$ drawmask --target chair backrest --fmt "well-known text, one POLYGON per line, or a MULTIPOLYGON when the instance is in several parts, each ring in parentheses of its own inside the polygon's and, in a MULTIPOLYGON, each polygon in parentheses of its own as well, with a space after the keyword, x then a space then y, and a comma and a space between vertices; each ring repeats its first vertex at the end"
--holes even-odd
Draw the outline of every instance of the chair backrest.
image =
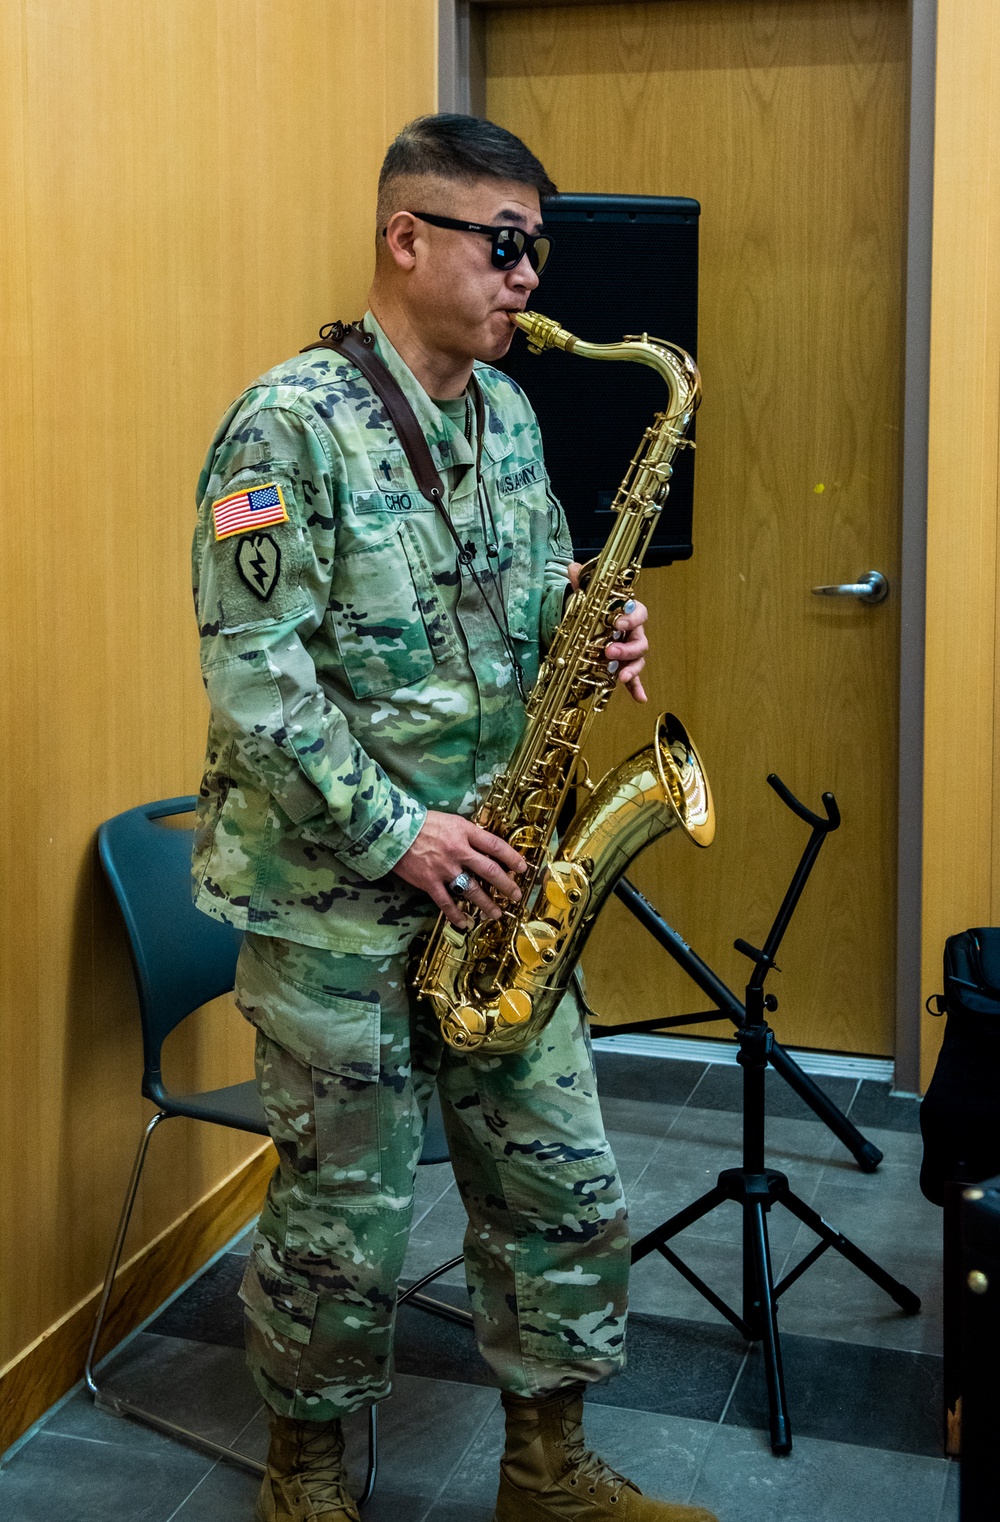
POLYGON ((183 797, 141 805, 102 823, 98 836, 100 860, 124 918, 137 986, 144 1047, 143 1092, 157 1103, 162 1093, 161 1047, 168 1034, 195 1009, 232 988, 243 932, 208 917, 193 906, 191 882, 191 854, 194 829, 157 823, 171 816, 194 811, 195 798, 183 797))

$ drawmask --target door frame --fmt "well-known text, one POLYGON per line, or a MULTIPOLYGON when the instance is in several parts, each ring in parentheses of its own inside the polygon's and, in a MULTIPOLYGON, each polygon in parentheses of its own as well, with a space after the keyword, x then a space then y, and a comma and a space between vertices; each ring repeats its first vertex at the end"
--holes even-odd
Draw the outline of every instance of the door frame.
MULTIPOLYGON (((899 585, 893 590, 900 601, 896 995, 894 1089, 904 1092, 919 1093, 921 1049, 921 978, 923 911, 923 842, 926 600, 930 356, 937 22, 938 0, 909 0, 910 74, 906 272, 901 551, 899 585)), ((485 25, 487 9, 539 3, 606 3, 610 0, 439 0, 438 109, 484 115, 486 89, 485 25)))

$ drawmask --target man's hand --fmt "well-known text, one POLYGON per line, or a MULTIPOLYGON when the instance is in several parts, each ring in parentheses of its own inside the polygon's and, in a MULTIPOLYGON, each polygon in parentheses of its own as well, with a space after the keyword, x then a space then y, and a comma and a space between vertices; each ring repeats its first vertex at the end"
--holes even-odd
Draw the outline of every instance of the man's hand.
MULTIPOLYGON (((648 644, 644 628, 649 613, 644 604, 631 599, 631 611, 627 612, 623 610, 616 621, 615 630, 619 638, 605 648, 611 673, 617 673, 617 681, 626 687, 635 701, 645 704, 647 697, 640 679, 640 674, 644 667, 648 644)), ((572 561, 567 569, 567 574, 574 591, 579 590, 579 581, 583 565, 572 561)))
POLYGON ((469 921, 446 886, 464 871, 474 878, 463 898, 480 910, 486 919, 500 919, 502 910, 481 887, 480 879, 516 904, 522 893, 508 872, 523 872, 527 864, 521 856, 501 839, 463 817, 429 810, 417 837, 392 870, 405 881, 426 893, 458 929, 465 929, 469 921))

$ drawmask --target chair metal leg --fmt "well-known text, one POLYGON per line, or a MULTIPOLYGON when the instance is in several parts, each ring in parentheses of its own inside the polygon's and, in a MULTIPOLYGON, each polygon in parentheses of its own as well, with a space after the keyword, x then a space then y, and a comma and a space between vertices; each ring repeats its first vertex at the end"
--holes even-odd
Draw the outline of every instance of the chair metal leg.
POLYGON ((458 1255, 421 1278, 398 1296, 397 1306, 409 1302, 431 1313, 461 1325, 469 1326, 473 1324, 472 1313, 421 1293, 424 1286, 463 1262, 464 1255, 458 1255))
POLYGON ((106 1273, 101 1297, 85 1363, 85 1380, 88 1390, 95 1401, 100 1393, 94 1374, 95 1357, 114 1281, 118 1268, 150 1140, 155 1129, 168 1116, 161 1110, 150 1121, 144 1130, 137 1151, 106 1273))
POLYGON ((369 1407, 368 1424, 368 1463, 365 1483, 362 1493, 357 1502, 359 1509, 363 1508, 371 1498, 375 1488, 377 1473, 377 1406, 374 1404, 369 1407))
MULTIPOLYGON (((191 1431, 118 1395, 107 1393, 98 1383, 95 1373, 96 1355, 152 1135, 161 1122, 170 1117, 160 1110, 144 1128, 136 1155, 107 1269, 85 1363, 86 1386, 96 1406, 107 1413, 131 1419, 176 1438, 207 1454, 233 1463, 254 1475, 264 1476, 265 1466, 243 1454, 191 1431)), ((400 1297, 400 1302, 411 1299, 455 1320, 471 1324, 471 1314, 418 1294, 422 1287, 463 1261, 461 1254, 424 1277, 400 1297)), ((375 1488, 378 1462, 377 1437, 377 1406, 371 1405, 368 1417, 368 1461, 363 1491, 358 1501, 359 1509, 370 1500, 375 1488)))
POLYGON ((94 1402, 99 1409, 113 1415, 130 1419, 182 1441, 187 1445, 212 1457, 229 1462, 258 1477, 264 1477, 265 1465, 235 1450, 206 1438, 141 1407, 126 1399, 101 1392, 94 1402))
MULTIPOLYGON (((137 1405, 123 1397, 105 1392, 97 1382, 95 1371, 96 1355, 124 1245, 150 1141, 155 1130, 162 1121, 170 1117, 161 1110, 147 1124, 140 1139, 107 1270, 85 1364, 85 1384, 96 1406, 109 1414, 133 1419, 145 1425, 182 1440, 194 1447, 215 1457, 228 1460, 256 1475, 264 1475, 264 1466, 232 1449, 218 1444, 137 1405)), ((370 1471, 374 1474, 370 1448, 370 1471)))

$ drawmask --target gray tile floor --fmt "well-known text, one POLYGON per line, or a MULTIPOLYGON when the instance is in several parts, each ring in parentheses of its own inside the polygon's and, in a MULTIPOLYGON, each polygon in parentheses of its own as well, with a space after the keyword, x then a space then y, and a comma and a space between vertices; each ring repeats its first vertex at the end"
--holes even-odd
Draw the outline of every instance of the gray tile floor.
MULTIPOLYGON (((878 1174, 862 1175, 842 1146, 770 1075, 769 1165, 786 1170, 797 1192, 923 1298, 922 1314, 908 1318, 851 1266, 828 1252, 781 1301, 781 1325, 794 1439, 792 1455, 775 1459, 766 1440, 759 1357, 668 1264, 654 1254, 633 1273, 629 1371, 589 1400, 588 1432, 595 1447, 650 1492, 707 1505, 725 1522, 948 1522, 957 1518, 957 1471, 940 1456, 940 1217, 916 1189, 919 1144, 913 1106, 871 1086, 831 1080, 830 1092, 886 1154, 878 1174)), ((96 1410, 80 1391, 60 1406, 0 1470, 0 1515, 8 1522, 240 1522, 253 1516, 254 1479, 144 1428, 96 1410)), ((380 1485, 364 1517, 371 1522, 490 1522, 502 1432, 500 1405, 464 1332, 413 1311, 401 1316, 397 1388, 380 1410, 380 1485)), ((738 1074, 716 1066, 601 1055, 605 1117, 628 1189, 637 1237, 711 1186, 719 1169, 739 1161, 738 1074)), ((244 1367, 233 1295, 246 1245, 244 1238, 163 1315, 107 1362, 106 1384, 260 1458, 267 1438, 259 1401, 244 1367)), ((464 1220, 446 1164, 420 1171, 418 1207, 406 1272, 411 1279, 457 1252, 464 1220)), ((686 1260, 728 1298, 739 1297, 739 1221, 730 1204, 688 1231, 677 1244, 686 1260)), ((770 1236, 777 1273, 800 1257, 812 1234, 775 1212, 770 1236)), ((350 1435, 354 1466, 362 1466, 364 1423, 357 1421, 350 1435)), ((460 1273, 442 1293, 461 1302, 460 1273)))

